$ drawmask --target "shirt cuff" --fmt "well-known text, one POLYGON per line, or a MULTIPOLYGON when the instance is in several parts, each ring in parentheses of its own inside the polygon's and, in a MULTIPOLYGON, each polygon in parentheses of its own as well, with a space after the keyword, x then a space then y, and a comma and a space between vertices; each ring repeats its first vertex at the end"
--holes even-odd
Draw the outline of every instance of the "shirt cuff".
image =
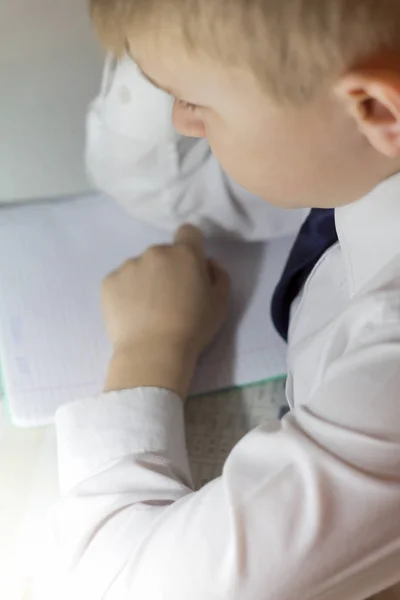
POLYGON ((135 389, 108 393, 63 406, 57 412, 55 421, 58 441, 58 453, 59 477, 61 493, 65 494, 84 481, 100 473, 128 455, 149 454, 156 454, 171 462, 190 478, 185 438, 183 401, 175 394, 162 388, 137 388, 135 389))

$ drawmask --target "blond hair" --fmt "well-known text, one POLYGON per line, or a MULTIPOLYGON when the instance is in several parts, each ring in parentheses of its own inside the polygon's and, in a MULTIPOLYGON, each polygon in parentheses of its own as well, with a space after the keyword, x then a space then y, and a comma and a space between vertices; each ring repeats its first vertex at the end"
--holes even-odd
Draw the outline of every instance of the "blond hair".
POLYGON ((128 37, 131 41, 137 33, 149 32, 156 33, 174 32, 178 34, 188 50, 205 53, 227 66, 243 66, 253 72, 263 87, 278 100, 297 103, 310 99, 322 85, 349 67, 379 51, 400 45, 400 0, 90 0, 92 17, 98 33, 107 49, 118 56, 124 52, 128 37))

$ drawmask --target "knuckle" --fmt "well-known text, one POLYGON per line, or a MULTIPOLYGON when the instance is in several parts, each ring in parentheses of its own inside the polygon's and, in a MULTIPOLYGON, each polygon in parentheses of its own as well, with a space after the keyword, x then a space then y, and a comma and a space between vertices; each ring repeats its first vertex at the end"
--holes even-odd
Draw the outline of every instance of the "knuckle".
POLYGON ((135 266, 137 258, 131 258, 127 260, 123 263, 123 264, 119 270, 119 272, 123 272, 129 269, 131 269, 135 266))
POLYGON ((102 289, 108 289, 113 282, 116 276, 116 272, 114 271, 104 277, 102 283, 102 289))
POLYGON ((137 260, 138 259, 132 258, 127 260, 116 269, 108 274, 102 281, 102 288, 106 290, 116 284, 125 273, 131 271, 136 264, 137 260))
POLYGON ((156 245, 158 246, 153 246, 151 247, 145 252, 144 257, 153 261, 164 261, 168 253, 169 247, 165 245, 156 245))
POLYGON ((113 277, 114 280, 120 280, 128 275, 131 275, 137 263, 137 259, 136 258, 132 258, 127 260, 114 272, 113 277))
POLYGON ((115 275, 114 273, 113 273, 104 278, 102 282, 101 289, 101 293, 102 297, 105 297, 109 295, 114 283, 115 275))

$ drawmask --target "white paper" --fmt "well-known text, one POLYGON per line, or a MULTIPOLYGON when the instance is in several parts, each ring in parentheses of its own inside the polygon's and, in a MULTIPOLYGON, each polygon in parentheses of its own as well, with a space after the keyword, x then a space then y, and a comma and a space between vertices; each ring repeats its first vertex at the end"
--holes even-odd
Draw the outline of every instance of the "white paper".
MULTIPOLYGON (((49 204, 4 208, 0 210, 0 352, 3 384, 13 423, 23 426, 43 425, 51 421, 57 408, 62 404, 101 391, 111 350, 105 334, 100 311, 99 292, 102 278, 126 259, 141 253, 150 245, 169 241, 168 235, 131 218, 110 200, 102 196, 54 202, 49 204)), ((268 244, 247 244, 222 240, 209 242, 208 251, 229 270, 234 284, 229 318, 223 330, 200 362, 193 384, 192 393, 197 394, 244 385, 285 374, 286 353, 284 344, 275 332, 270 317, 270 300, 293 240, 284 239, 268 244)))

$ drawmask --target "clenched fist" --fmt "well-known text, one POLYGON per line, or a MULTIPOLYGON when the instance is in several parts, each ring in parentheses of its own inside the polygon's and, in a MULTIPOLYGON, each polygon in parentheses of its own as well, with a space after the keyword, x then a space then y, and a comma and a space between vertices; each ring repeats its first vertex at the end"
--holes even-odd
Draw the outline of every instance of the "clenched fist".
POLYGON ((103 281, 102 302, 105 321, 114 352, 106 389, 111 390, 143 386, 165 387, 176 392, 182 397, 186 395, 197 359, 205 347, 210 343, 222 324, 227 312, 229 289, 229 276, 213 261, 207 260, 204 252, 202 234, 193 226, 184 226, 178 232, 173 245, 152 247, 140 257, 127 262, 103 281))

